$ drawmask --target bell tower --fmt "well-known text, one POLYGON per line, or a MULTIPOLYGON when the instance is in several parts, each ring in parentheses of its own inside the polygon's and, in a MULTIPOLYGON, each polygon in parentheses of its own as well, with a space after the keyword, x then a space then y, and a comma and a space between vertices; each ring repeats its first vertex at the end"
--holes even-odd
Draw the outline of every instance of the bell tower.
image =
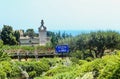
POLYGON ((39 32, 39 45, 46 45, 47 41, 47 29, 44 25, 44 20, 41 20, 41 26, 38 28, 39 32))

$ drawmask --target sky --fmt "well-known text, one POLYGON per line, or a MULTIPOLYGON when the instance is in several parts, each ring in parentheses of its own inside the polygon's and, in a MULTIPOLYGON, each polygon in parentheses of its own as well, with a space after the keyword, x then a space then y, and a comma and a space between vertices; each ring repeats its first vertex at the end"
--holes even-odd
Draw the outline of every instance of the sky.
POLYGON ((0 0, 0 29, 4 28, 3 27, 3 25, 8 25, 12 26, 14 30, 22 29, 27 30, 25 29, 33 28, 34 30, 38 30, 38 28, 40 25, 40 21, 43 19, 48 30, 118 30, 116 31, 120 30, 120 0, 0 0))

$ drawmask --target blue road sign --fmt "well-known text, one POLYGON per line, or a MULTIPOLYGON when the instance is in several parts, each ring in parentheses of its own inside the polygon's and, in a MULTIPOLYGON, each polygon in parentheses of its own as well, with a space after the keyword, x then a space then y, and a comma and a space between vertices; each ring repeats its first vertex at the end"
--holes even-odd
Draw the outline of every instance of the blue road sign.
POLYGON ((69 51, 69 46, 67 45, 57 45, 55 49, 57 53, 68 53, 69 51))

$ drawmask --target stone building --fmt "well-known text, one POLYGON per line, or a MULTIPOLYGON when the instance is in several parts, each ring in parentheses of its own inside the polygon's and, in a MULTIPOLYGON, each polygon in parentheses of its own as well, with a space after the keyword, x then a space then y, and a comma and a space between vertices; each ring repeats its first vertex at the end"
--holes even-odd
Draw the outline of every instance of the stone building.
POLYGON ((44 21, 42 19, 41 21, 41 25, 38 29, 39 33, 39 37, 35 37, 31 39, 29 36, 24 37, 23 34, 24 34, 23 31, 20 30, 19 33, 20 31, 20 44, 23 45, 47 45, 45 44, 49 41, 49 37, 47 37, 47 29, 44 25, 44 21))
POLYGON ((39 32, 39 45, 45 45, 47 42, 47 29, 44 25, 44 21, 42 19, 41 22, 41 26, 38 28, 39 32))

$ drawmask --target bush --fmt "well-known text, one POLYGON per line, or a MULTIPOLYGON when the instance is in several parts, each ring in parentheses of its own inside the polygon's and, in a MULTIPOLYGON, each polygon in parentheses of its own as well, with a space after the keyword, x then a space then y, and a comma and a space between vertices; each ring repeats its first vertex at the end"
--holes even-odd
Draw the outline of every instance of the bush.
POLYGON ((99 76, 98 79, 118 79, 119 77, 119 75, 120 63, 119 64, 120 59, 119 55, 109 55, 111 56, 107 55, 109 56, 105 56, 104 55, 103 60, 106 61, 106 64, 102 71, 101 71, 99 76))
POLYGON ((0 79, 5 79, 6 78, 6 74, 1 68, 0 70, 0 79))
POLYGON ((34 79, 53 79, 53 77, 43 76, 39 77, 35 77, 34 79))
POLYGON ((78 64, 79 63, 79 59, 75 57, 71 57, 70 60, 71 60, 73 64, 78 64))
POLYGON ((76 50, 78 51, 74 52, 71 52, 69 55, 72 57, 78 58, 79 59, 83 59, 83 52, 81 51, 76 50))
POLYGON ((120 62, 118 66, 117 64, 116 70, 115 68, 110 78, 108 79, 116 79, 120 78, 120 62))
POLYGON ((30 78, 32 78, 36 77, 36 71, 32 71, 28 73, 30 78))
POLYGON ((39 76, 44 72, 48 71, 50 67, 50 66, 47 60, 43 59, 43 60, 36 62, 37 61, 29 62, 30 61, 26 62, 28 61, 24 62, 18 62, 18 65, 20 65, 22 69, 27 71, 30 75, 31 77, 34 76, 39 76), (43 61, 44 60, 46 61, 43 61))
POLYGON ((3 42, 0 38, 0 48, 4 47, 3 46, 3 42))
POLYGON ((89 62, 94 60, 93 59, 92 57, 91 57, 87 57, 85 60, 89 62))
POLYGON ((11 60, 10 56, 6 53, 2 51, 0 51, 0 61, 10 61, 11 60))
POLYGON ((75 73, 68 72, 65 72, 57 74, 55 76, 54 75, 52 79, 75 79, 76 78, 74 74, 75 73))
POLYGON ((1 62, 0 63, 1 66, 0 67, 1 73, 0 71, 1 75, 3 71, 4 77, 6 75, 7 78, 19 77, 20 75, 20 70, 17 65, 14 64, 10 62, 6 61, 3 61, 1 62))
POLYGON ((75 70, 73 69, 77 67, 75 66, 66 66, 60 65, 62 66, 58 66, 46 72, 45 76, 53 76, 62 72, 62 73, 67 72, 71 72, 69 71, 75 70))
POLYGON ((79 60, 78 64, 81 65, 85 64, 86 63, 88 62, 85 60, 79 60))

